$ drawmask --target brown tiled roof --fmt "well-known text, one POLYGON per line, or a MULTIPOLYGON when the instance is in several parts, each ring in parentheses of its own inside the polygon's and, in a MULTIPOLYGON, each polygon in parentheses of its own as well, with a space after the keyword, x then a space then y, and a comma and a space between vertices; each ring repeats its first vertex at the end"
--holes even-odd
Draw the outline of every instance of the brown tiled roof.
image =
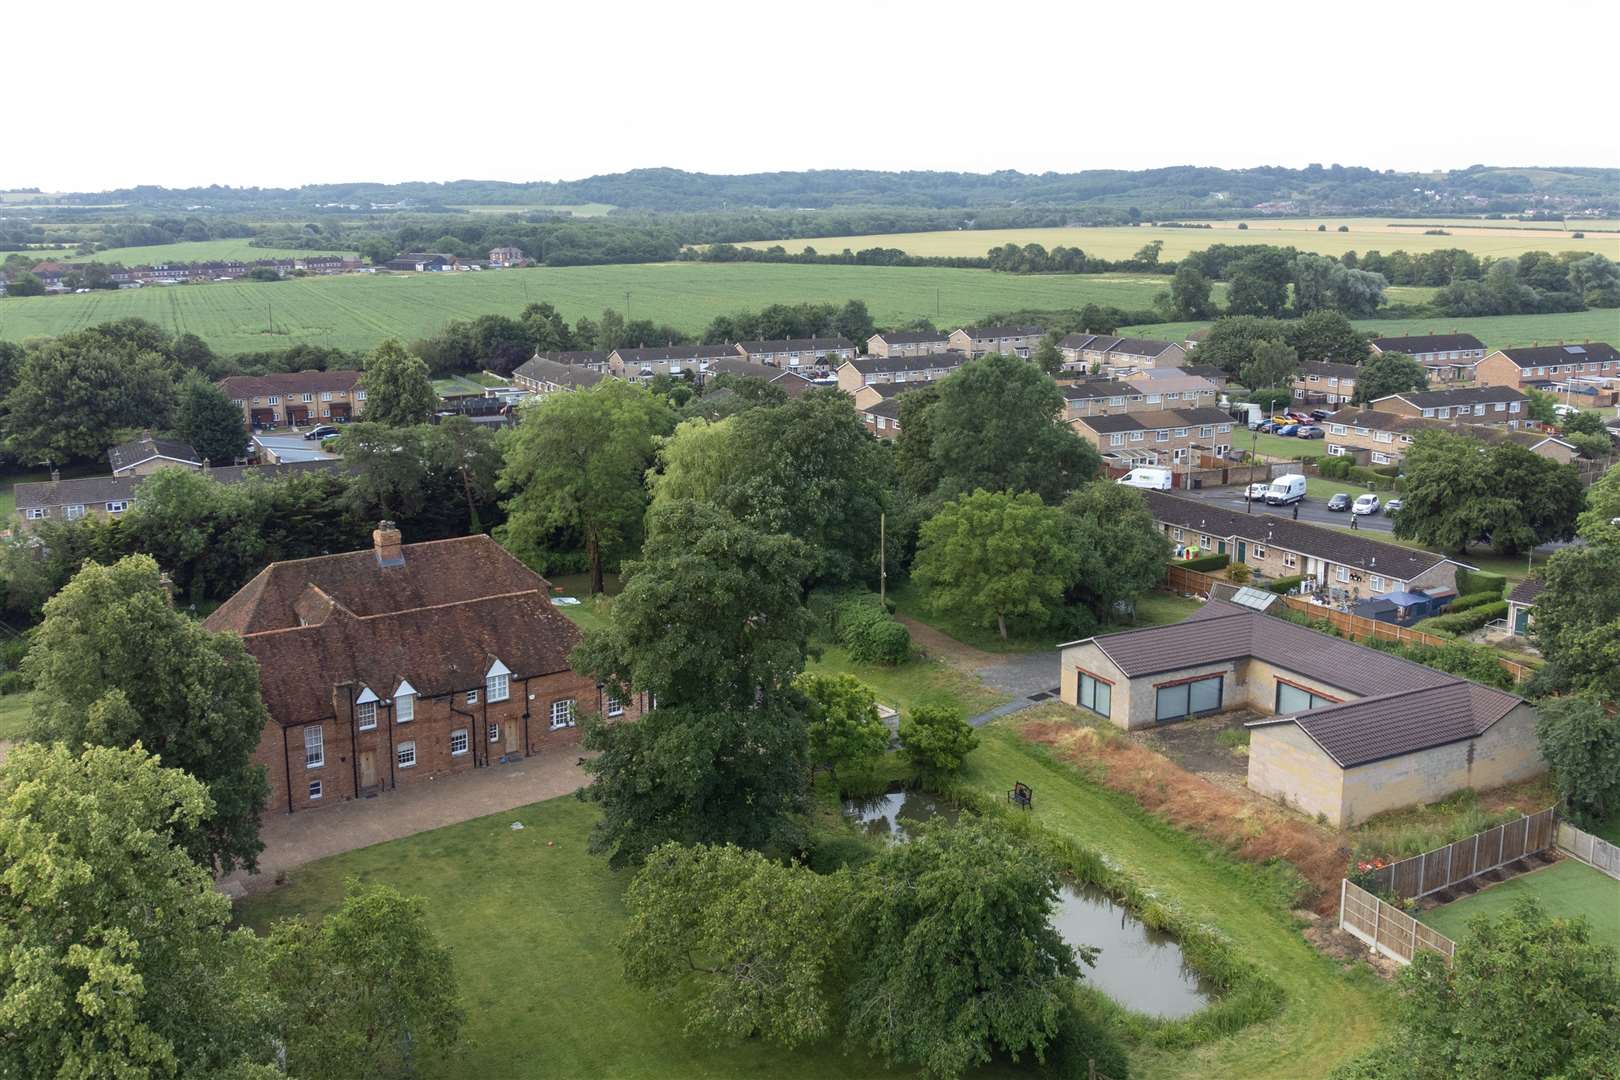
POLYGON ((182 441, 145 436, 110 448, 108 454, 111 467, 115 470, 127 468, 159 456, 174 459, 186 463, 200 465, 201 460, 192 446, 182 441))
POLYGON ((1140 399, 1143 395, 1143 391, 1125 382, 1100 378, 1080 380, 1060 386, 1066 400, 1083 400, 1115 397, 1115 396, 1140 399))
MULTIPOLYGON (((1492 421, 1493 414, 1456 416, 1447 419, 1416 417, 1368 409, 1344 408, 1329 415, 1321 424, 1335 424, 1394 432, 1407 437, 1406 441, 1424 431, 1442 431, 1453 434, 1460 434, 1485 442, 1513 442, 1532 450, 1548 441, 1573 448, 1570 444, 1548 433, 1523 429, 1508 429, 1500 420, 1492 421)), ((1344 437, 1330 434, 1330 438, 1344 437)))
POLYGON ((1349 768, 1409 753, 1477 737, 1524 701, 1516 696, 1455 677, 1446 685, 1418 688, 1363 698, 1298 714, 1292 720, 1342 768, 1349 768))
POLYGON ((837 349, 846 350, 853 350, 855 346, 853 342, 841 336, 834 336, 826 338, 764 340, 743 341, 737 343, 736 348, 747 353, 765 352, 770 353, 783 352, 829 350, 837 349))
POLYGON ((900 344, 915 344, 931 342, 945 342, 948 338, 948 334, 940 331, 890 331, 878 333, 872 336, 891 345, 900 344))
POLYGON ((537 355, 513 370, 514 377, 567 387, 586 387, 596 384, 604 378, 603 374, 586 366, 563 363, 537 355))
POLYGON ((1174 343, 1153 339, 1120 338, 1109 347, 1110 352, 1134 356, 1155 357, 1172 348, 1174 343))
POLYGON ((1059 348, 1070 349, 1101 348, 1111 342, 1120 340, 1112 335, 1098 335, 1086 333, 1068 334, 1058 341, 1059 348))
POLYGON ((971 338, 976 339, 1037 336, 1044 333, 1043 327, 1031 324, 1019 326, 988 326, 984 327, 966 326, 960 329, 971 338))
POLYGON ((727 344, 710 344, 706 345, 693 345, 629 348, 620 348, 613 351, 625 365, 643 364, 674 360, 701 360, 737 356, 734 346, 727 344))
POLYGON ((211 630, 232 630, 245 635, 297 626, 299 622, 294 606, 308 585, 315 585, 359 617, 458 603, 477 598, 546 589, 546 582, 485 535, 404 545, 405 564, 400 567, 380 568, 373 547, 345 553, 270 564, 207 618, 206 625, 211 630))
POLYGON ((1542 580, 1534 577, 1530 577, 1516 584, 1509 594, 1508 599, 1512 602, 1523 605, 1532 605, 1545 586, 1542 580))
POLYGON ((295 393, 313 393, 327 391, 352 391, 361 381, 362 373, 358 371, 335 370, 274 373, 260 376, 248 375, 230 376, 220 380, 216 385, 235 401, 259 396, 280 395, 295 393))
POLYGON ((1435 334, 1415 336, 1374 338, 1371 345, 1382 352, 1392 351, 1411 354, 1446 351, 1481 350, 1486 346, 1472 334, 1435 334))
MULTIPOLYGON (((131 500, 147 476, 95 476, 52 482, 17 483, 15 490, 16 505, 20 509, 131 500)), ((221 467, 205 470, 200 474, 221 483, 231 484, 250 479, 277 480, 293 475, 342 469, 346 465, 339 457, 325 460, 296 461, 262 465, 221 467)))
POLYGON ((1142 493, 1157 521, 1215 536, 1241 538, 1257 544, 1268 545, 1354 567, 1367 566, 1368 572, 1407 582, 1449 558, 1443 555, 1378 541, 1358 532, 1349 532, 1269 514, 1248 514, 1231 511, 1210 503, 1188 499, 1160 491, 1146 490, 1142 493))
POLYGON ((567 365, 593 365, 600 366, 606 364, 610 354, 604 351, 572 350, 561 351, 536 351, 535 356, 539 358, 567 365))
POLYGON ((1355 379, 1360 373, 1359 365, 1327 361, 1307 361, 1300 364, 1300 378, 1315 375, 1325 378, 1331 377, 1355 379))

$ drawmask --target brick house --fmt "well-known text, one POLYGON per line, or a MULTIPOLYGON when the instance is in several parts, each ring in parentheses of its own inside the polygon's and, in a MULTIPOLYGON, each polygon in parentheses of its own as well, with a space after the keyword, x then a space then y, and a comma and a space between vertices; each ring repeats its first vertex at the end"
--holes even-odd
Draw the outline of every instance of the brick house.
POLYGON ((1477 381, 1489 385, 1511 387, 1522 390, 1529 386, 1544 390, 1555 383, 1584 380, 1620 379, 1620 353, 1607 343, 1581 343, 1499 349, 1490 352, 1476 367, 1477 381))
POLYGON ((1517 696, 1231 603, 1212 599, 1182 622, 1091 637, 1061 645, 1061 699, 1126 729, 1150 728, 1190 717, 1243 709, 1262 716, 1245 724, 1250 733, 1247 784, 1254 791, 1344 828, 1383 811, 1438 800, 1462 788, 1484 788, 1526 779, 1546 770, 1535 739, 1536 712, 1517 696))
POLYGON ((1487 350, 1483 343, 1472 334, 1456 333, 1452 334, 1432 334, 1417 336, 1374 338, 1370 344, 1371 352, 1376 355, 1388 352, 1397 352, 1411 356, 1426 368, 1431 382, 1448 383, 1473 382, 1478 361, 1484 359, 1487 350))
POLYGON ((803 371, 755 362, 739 354, 711 361, 707 364, 704 375, 705 382, 721 375, 755 379, 780 388, 791 398, 796 398, 819 385, 803 371))
POLYGON ((1181 375, 1174 369, 1165 369, 1155 379, 1138 375, 1125 380, 1094 378, 1079 379, 1062 385, 1066 406, 1065 419, 1087 416, 1188 408, 1214 408, 1218 395, 1217 386, 1203 377, 1181 375))
POLYGON ((1575 460, 1579 451, 1571 444, 1544 431, 1466 422, 1460 417, 1445 420, 1406 416, 1395 412, 1350 408, 1337 411, 1322 422, 1325 452, 1330 456, 1349 456, 1358 463, 1376 466, 1400 464, 1417 434, 1427 430, 1438 430, 1467 435, 1482 442, 1512 441, 1541 456, 1566 464, 1575 460))
POLYGON ((950 349, 949 335, 938 331, 892 331, 878 333, 870 336, 866 344, 866 352, 869 356, 882 357, 913 357, 945 352, 950 349))
MULTIPOLYGON (((538 353, 512 371, 512 381, 518 387, 540 396, 592 386, 607 377, 587 360, 576 363, 538 353)), ((606 353, 561 353, 557 356, 599 357, 602 365, 606 363, 606 353)))
POLYGON ((634 715, 633 704, 607 697, 592 680, 569 669, 566 657, 581 635, 551 604, 548 584, 485 536, 404 545, 391 523, 382 522, 370 549, 270 565, 204 621, 208 630, 237 632, 259 664, 261 691, 270 716, 254 758, 268 770, 272 810, 291 813, 520 760, 536 754, 577 754, 578 720, 587 710, 615 718, 634 715))
POLYGON ((1372 410, 1410 417, 1456 421, 1469 424, 1487 424, 1516 429, 1528 420, 1527 397, 1517 389, 1504 386, 1483 385, 1474 387, 1456 387, 1448 389, 1408 392, 1384 396, 1367 404, 1372 410))
POLYGON ((1138 464, 1195 467, 1201 453, 1223 455, 1231 449, 1234 418, 1218 409, 1193 408, 1177 410, 1160 409, 1100 416, 1082 416, 1068 421, 1074 430, 1098 449, 1104 457, 1138 464))
POLYGON ((735 350, 739 355, 752 362, 786 368, 817 368, 836 369, 842 362, 854 358, 856 351, 854 343, 840 335, 827 338, 791 339, 744 341, 736 343, 735 350))
POLYGON ((1247 564, 1259 580, 1301 576, 1336 600, 1348 601, 1421 588, 1430 594, 1456 591, 1456 569, 1469 566, 1442 555, 1375 540, 1366 534, 1311 524, 1272 514, 1234 512, 1209 503, 1157 491, 1143 491, 1149 508, 1163 531, 1178 548, 1196 548, 1202 553, 1227 554, 1232 561, 1247 564))
POLYGON ((607 369, 614 377, 633 382, 647 382, 659 374, 679 378, 683 377, 700 380, 709 363, 714 360, 735 358, 737 354, 734 346, 726 344, 622 348, 611 351, 607 359, 607 369))
POLYGON ((974 357, 996 353, 1016 355, 1027 359, 1039 345, 1045 331, 1037 325, 1016 326, 966 327, 953 331, 948 337, 948 345, 950 349, 967 353, 974 357))
POLYGON ((137 439, 109 448, 108 455, 112 475, 120 477, 148 474, 166 466, 200 469, 204 464, 193 447, 183 441, 155 438, 148 434, 137 439))
POLYGON ((862 386, 878 383, 928 382, 944 378, 969 361, 968 354, 957 352, 943 352, 903 356, 886 357, 869 355, 848 360, 838 368, 836 374, 838 388, 852 394, 862 386))
POLYGON ((1153 339, 1139 339, 1081 333, 1068 335, 1057 343, 1066 370, 1097 369, 1108 375, 1120 370, 1143 370, 1181 367, 1185 362, 1186 352, 1182 345, 1153 339))
POLYGON ((488 253, 488 263, 491 267, 502 268, 520 267, 529 265, 529 261, 520 248, 509 246, 503 246, 490 249, 488 253))
POLYGON ((261 376, 245 375, 231 376, 220 380, 215 384, 242 409, 245 426, 250 430, 317 423, 345 423, 360 417, 365 399, 361 371, 308 371, 273 373, 261 376))
POLYGON ((1347 404, 1351 402, 1359 369, 1357 365, 1335 362, 1301 362, 1299 374, 1293 379, 1293 396, 1295 401, 1305 403, 1347 404))

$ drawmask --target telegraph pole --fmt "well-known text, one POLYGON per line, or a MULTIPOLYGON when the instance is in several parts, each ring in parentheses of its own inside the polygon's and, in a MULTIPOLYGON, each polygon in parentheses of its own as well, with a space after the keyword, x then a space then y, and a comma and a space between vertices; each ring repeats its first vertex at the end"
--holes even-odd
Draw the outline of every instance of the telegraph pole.
POLYGON ((880 512, 880 604, 886 605, 886 512, 880 512))

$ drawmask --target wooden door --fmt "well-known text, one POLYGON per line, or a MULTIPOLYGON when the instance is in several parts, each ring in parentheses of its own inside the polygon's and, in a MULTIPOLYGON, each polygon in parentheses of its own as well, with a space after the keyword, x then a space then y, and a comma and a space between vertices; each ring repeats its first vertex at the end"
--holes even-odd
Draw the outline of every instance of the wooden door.
POLYGON ((362 788, 367 789, 374 787, 377 783, 375 752, 371 750, 359 752, 360 783, 362 788))
POLYGON ((518 730, 519 722, 510 720, 506 723, 505 738, 505 751, 509 754, 517 753, 519 748, 518 730))

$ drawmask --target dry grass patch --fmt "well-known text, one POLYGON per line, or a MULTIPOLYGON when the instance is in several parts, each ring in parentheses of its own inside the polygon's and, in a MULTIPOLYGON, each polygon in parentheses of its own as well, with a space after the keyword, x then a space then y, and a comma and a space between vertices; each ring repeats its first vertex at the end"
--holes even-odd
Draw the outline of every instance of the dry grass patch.
POLYGON ((1087 725, 1066 705, 1042 705, 1022 715, 1028 718, 1015 726, 1022 737, 1045 746, 1108 788, 1128 794, 1147 810, 1245 860, 1263 865, 1281 859, 1294 867, 1312 890, 1311 901, 1321 907, 1336 904, 1339 884, 1348 864, 1349 850, 1340 832, 1303 818, 1253 794, 1223 788, 1181 768, 1162 755, 1137 744, 1110 729, 1087 725))

